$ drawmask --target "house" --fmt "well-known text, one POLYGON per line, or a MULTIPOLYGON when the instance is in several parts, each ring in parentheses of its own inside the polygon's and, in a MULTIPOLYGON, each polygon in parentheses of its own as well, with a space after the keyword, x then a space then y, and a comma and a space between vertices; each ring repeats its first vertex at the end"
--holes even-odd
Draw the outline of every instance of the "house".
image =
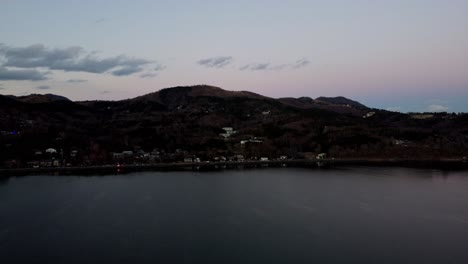
POLYGON ((412 114, 409 116, 413 119, 418 119, 422 120, 426 119, 430 119, 434 118, 434 115, 432 114, 412 114))
POLYGON ((281 155, 279 159, 282 160, 287 160, 287 156, 283 155, 282 156, 281 155))
POLYGON ((263 141, 259 139, 258 139, 255 137, 253 137, 253 138, 245 140, 241 140, 240 143, 242 145, 244 145, 248 143, 262 143, 263 141))
POLYGON ((261 156, 260 161, 268 161, 269 160, 268 157, 262 157, 261 156))
POLYGON ((401 140, 397 139, 392 142, 396 145, 397 145, 401 146, 406 147, 409 145, 411 145, 412 142, 407 140, 401 140))
POLYGON ((237 133, 237 131, 236 131, 231 127, 224 127, 222 128, 225 132, 226 133, 221 133, 220 136, 224 137, 226 139, 237 133))
POLYGON ((184 163, 192 163, 193 162, 193 158, 184 158, 184 163))
POLYGON ((134 152, 133 154, 133 151, 123 151, 122 154, 124 156, 133 156, 134 152))
POLYGON ((232 134, 234 131, 232 127, 224 127, 221 129, 225 130, 226 133, 228 133, 232 134))
POLYGON ((27 162, 27 167, 32 168, 39 168, 40 166, 40 162, 38 161, 30 161, 32 162, 27 162))
POLYGON ((369 113, 365 113, 367 114, 362 117, 364 118, 368 118, 373 116, 377 113, 375 112, 367 112, 369 113))
POLYGON ((124 158, 123 157, 125 156, 121 153, 112 153, 114 159, 124 158))
POLYGON ((53 163, 52 161, 48 160, 44 161, 40 161, 40 162, 39 166, 42 167, 52 167, 53 163))
POLYGON ((393 143, 396 145, 401 145, 405 144, 406 141, 405 140, 401 140, 397 139, 398 140, 394 140, 393 143))
POLYGON ((316 158, 317 159, 323 159, 327 158, 327 154, 325 153, 321 153, 317 155, 316 158))
POLYGON ((44 151, 47 153, 52 154, 56 154, 57 152, 58 151, 52 148, 49 148, 44 151))

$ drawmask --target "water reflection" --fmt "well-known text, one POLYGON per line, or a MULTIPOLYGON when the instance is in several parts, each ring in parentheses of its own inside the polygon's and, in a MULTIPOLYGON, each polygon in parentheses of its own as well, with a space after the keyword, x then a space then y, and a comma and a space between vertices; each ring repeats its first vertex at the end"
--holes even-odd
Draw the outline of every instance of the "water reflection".
POLYGON ((10 177, 6 177, 0 176, 0 185, 7 185, 9 183, 10 179, 10 177))
POLYGON ((19 262, 26 263, 95 263, 124 262, 129 259, 138 263, 385 263, 468 263, 468 178, 465 171, 442 171, 421 169, 370 167, 344 167, 337 169, 305 169, 288 167, 284 168, 245 169, 208 172, 181 171, 177 172, 144 172, 106 176, 37 176, 0 179, 0 255, 5 263, 19 262))

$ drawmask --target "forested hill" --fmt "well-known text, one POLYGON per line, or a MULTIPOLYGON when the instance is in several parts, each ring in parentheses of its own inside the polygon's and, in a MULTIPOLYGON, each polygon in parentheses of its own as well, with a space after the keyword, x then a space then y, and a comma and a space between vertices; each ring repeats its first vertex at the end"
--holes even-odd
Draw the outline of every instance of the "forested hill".
POLYGON ((201 85, 169 88, 131 99, 118 101, 92 101, 74 102, 64 97, 55 95, 0 96, 0 166, 26 166, 27 162, 47 158, 44 151, 49 148, 60 150, 60 159, 64 162, 78 164, 112 164, 116 152, 131 151, 135 153, 158 153, 165 154, 184 153, 178 156, 196 156, 207 160, 220 156, 242 155, 247 158, 288 156, 299 158, 325 152, 329 157, 344 158, 460 158, 468 155, 468 114, 431 113, 405 114, 369 108, 358 102, 342 97, 321 97, 314 99, 308 97, 275 99, 246 91, 227 91, 217 87, 201 85), (225 127, 233 128, 233 133, 226 133, 225 127))

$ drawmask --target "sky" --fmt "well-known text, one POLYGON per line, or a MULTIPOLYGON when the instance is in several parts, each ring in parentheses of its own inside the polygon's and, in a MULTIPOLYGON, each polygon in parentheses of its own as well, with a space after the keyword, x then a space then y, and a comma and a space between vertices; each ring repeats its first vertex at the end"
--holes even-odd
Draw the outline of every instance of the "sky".
POLYGON ((62 95, 74 100, 117 100, 135 97, 169 87, 185 85, 208 84, 228 90, 247 90, 275 98, 308 96, 314 98, 321 96, 345 96, 371 107, 403 112, 430 111, 468 112, 468 0, 307 0, 303 1, 249 0, 214 0, 184 1, 170 0, 100 1, 0 0, 0 94, 24 95, 34 93, 50 93, 62 95))

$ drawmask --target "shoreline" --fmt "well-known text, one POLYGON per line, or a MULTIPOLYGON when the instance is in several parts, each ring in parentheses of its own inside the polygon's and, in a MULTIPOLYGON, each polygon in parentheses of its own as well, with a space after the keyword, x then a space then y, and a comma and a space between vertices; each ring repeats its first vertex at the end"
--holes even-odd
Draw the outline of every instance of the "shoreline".
POLYGON ((437 169, 448 170, 468 170, 468 161, 463 159, 315 159, 309 160, 300 159, 296 160, 282 160, 260 161, 243 161, 221 162, 164 163, 149 164, 107 165, 90 166, 68 167, 51 167, 29 168, 16 168, 8 169, 0 168, 0 176, 31 175, 46 173, 65 175, 77 173, 92 174, 116 174, 140 171, 167 171, 190 170, 206 171, 236 168, 273 167, 314 167, 318 168, 323 167, 358 166, 388 166, 437 169))

